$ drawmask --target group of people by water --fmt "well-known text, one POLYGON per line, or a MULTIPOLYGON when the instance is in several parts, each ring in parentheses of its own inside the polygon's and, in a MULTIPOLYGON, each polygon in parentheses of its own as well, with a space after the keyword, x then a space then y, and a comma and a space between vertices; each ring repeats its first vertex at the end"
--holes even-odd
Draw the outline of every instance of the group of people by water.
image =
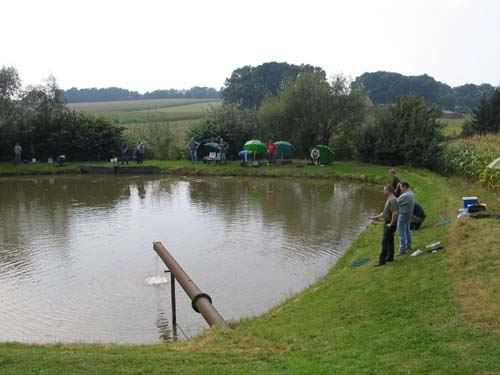
POLYGON ((400 243, 399 250, 401 255, 408 254, 412 249, 412 230, 419 230, 425 218, 425 213, 423 207, 416 202, 416 197, 408 182, 400 180, 396 173, 395 169, 392 168, 388 171, 392 178, 392 182, 384 187, 384 195, 386 200, 383 211, 377 215, 370 218, 375 221, 380 220, 384 222, 381 246, 381 251, 377 266, 382 266, 394 261, 395 249, 395 242, 394 240, 396 231, 399 231, 400 243))
MULTIPOLYGON (((14 163, 16 164, 32 162, 36 162, 37 160, 38 159, 34 158, 26 160, 23 159, 23 148, 20 143, 16 143, 14 146, 13 150, 14 154, 14 163)), ((59 154, 54 160, 53 156, 48 158, 48 163, 50 164, 54 163, 58 166, 62 166, 66 160, 66 156, 62 154, 59 154)))
MULTIPOLYGON (((144 142, 140 141, 136 146, 134 151, 131 156, 129 151, 129 147, 127 143, 123 143, 120 147, 120 164, 128 164, 130 160, 136 160, 137 164, 142 164, 144 160, 145 156, 146 148, 144 142)), ((19 164, 23 162, 23 149, 20 143, 16 143, 13 148, 14 156, 14 163, 19 164)), ((64 163, 66 156, 64 155, 58 155, 55 161, 58 165, 64 163)), ((49 163, 52 162, 53 158, 49 158, 49 163)))
POLYGON ((131 156, 129 152, 129 146, 125 141, 120 147, 120 164, 124 164, 128 165, 128 164, 131 159, 136 161, 138 164, 142 164, 144 161, 146 149, 144 142, 140 141, 136 146, 134 151, 131 156))

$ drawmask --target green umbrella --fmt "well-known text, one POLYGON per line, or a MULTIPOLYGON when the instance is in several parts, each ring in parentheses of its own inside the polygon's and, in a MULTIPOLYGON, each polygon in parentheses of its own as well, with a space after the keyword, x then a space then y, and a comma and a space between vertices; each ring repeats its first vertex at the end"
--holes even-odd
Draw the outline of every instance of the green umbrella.
POLYGON ((255 154, 261 154, 266 152, 266 145, 259 140, 250 140, 245 143, 243 148, 246 150, 251 152, 255 154))
POLYGON ((277 146, 277 153, 278 157, 282 159, 286 158, 290 158, 292 157, 295 150, 295 147, 290 143, 286 141, 277 141, 273 143, 277 146))

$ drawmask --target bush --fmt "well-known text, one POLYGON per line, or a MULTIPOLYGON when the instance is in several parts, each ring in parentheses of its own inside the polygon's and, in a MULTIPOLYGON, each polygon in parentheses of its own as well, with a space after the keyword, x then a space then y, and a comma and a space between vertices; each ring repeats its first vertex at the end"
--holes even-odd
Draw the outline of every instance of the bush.
POLYGON ((249 109, 241 109, 234 105, 226 104, 219 108, 213 108, 208 111, 204 120, 190 129, 187 134, 187 139, 188 143, 193 138, 198 140, 215 137, 221 137, 229 144, 228 157, 233 158, 238 158, 238 153, 242 148, 245 142, 251 139, 261 137, 263 135, 259 128, 255 110, 249 109))
POLYGON ((33 129, 33 134, 34 138, 33 143, 36 157, 40 158, 55 157, 60 154, 65 154, 69 160, 106 160, 119 154, 119 148, 122 141, 122 129, 114 126, 106 120, 101 118, 97 118, 81 113, 65 109, 55 116, 52 121, 44 126, 41 124, 33 129))
POLYGON ((130 150, 135 150, 135 146, 140 142, 144 142, 146 149, 145 158, 150 159, 159 159, 163 160, 172 159, 179 159, 183 156, 179 154, 179 148, 175 143, 175 138, 171 128, 170 124, 151 123, 146 126, 138 127, 134 127, 127 130, 126 135, 127 141, 130 150))
POLYGON ((428 108, 422 98, 409 96, 410 97, 401 97, 395 105, 380 109, 375 115, 375 124, 363 127, 357 143, 358 153, 364 161, 394 165, 405 164, 416 166, 433 167, 437 162, 442 148, 441 144, 442 138, 441 129, 442 125, 437 120, 440 112, 432 108, 428 108))
POLYGON ((50 157, 54 158, 61 154, 65 154, 69 160, 106 160, 119 154, 119 147, 122 140, 122 129, 114 126, 104 119, 63 108, 54 112, 48 117, 37 114, 31 116, 25 113, 19 115, 18 119, 8 128, 3 129, 0 144, 2 149, 1 158, 5 160, 12 160, 12 150, 15 143, 19 142, 23 148, 23 157, 27 159, 36 158, 40 160, 45 160, 50 157))

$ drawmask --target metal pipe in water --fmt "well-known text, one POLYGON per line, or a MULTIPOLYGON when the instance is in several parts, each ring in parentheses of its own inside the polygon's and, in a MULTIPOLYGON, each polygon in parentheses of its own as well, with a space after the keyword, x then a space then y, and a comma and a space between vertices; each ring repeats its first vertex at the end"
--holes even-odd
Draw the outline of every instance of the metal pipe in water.
POLYGON ((230 327, 212 304, 212 298, 207 294, 202 292, 199 288, 172 256, 161 242, 153 242, 153 248, 179 283, 191 300, 193 309, 204 317, 209 326, 215 326, 222 329, 226 329, 230 327))

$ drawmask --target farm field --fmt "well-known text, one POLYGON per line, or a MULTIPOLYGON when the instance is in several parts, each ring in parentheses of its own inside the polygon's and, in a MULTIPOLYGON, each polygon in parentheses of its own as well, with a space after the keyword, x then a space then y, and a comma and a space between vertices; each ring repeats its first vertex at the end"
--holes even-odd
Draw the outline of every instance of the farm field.
POLYGON ((467 120, 469 120, 469 119, 468 115, 467 117, 460 119, 441 118, 440 120, 445 126, 443 129, 443 134, 448 138, 455 138, 460 136, 464 125, 467 120))
POLYGON ((160 99, 138 100, 117 101, 101 102, 67 103, 70 108, 87 112, 96 113, 123 112, 129 112, 153 110, 158 110, 168 108, 194 105, 198 105, 199 108, 201 104, 213 103, 217 103, 221 101, 218 99, 190 99, 181 98, 177 99, 160 99))
POLYGON ((138 134, 144 133, 148 126, 162 127, 164 126, 169 128, 175 136, 176 141, 180 142, 184 141, 184 137, 187 130, 192 124, 201 119, 208 109, 222 105, 219 99, 151 99, 149 100, 138 100, 103 102, 75 103, 67 104, 70 108, 87 113, 106 118, 115 124, 126 128, 125 134, 131 138, 136 138, 138 134))

